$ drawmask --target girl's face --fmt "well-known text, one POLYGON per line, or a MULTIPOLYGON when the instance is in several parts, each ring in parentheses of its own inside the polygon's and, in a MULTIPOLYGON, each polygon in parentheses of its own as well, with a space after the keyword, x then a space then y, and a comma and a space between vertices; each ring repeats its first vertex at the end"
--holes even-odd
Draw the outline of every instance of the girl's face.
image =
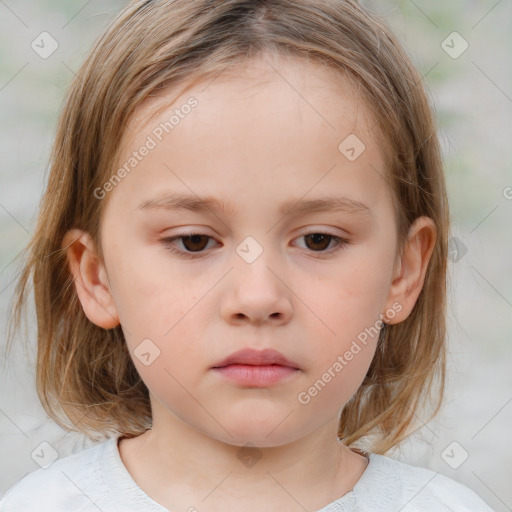
POLYGON ((265 57, 229 75, 200 83, 170 103, 171 94, 152 97, 131 119, 126 128, 119 165, 113 172, 119 178, 95 193, 106 202, 101 234, 108 288, 134 364, 151 393, 154 426, 179 419, 185 425, 226 443, 274 446, 300 438, 329 423, 335 431, 342 408, 360 386, 375 352, 382 315, 398 318, 401 307, 393 293, 393 269, 397 240, 394 212, 381 153, 365 109, 350 83, 315 64, 265 57), (236 381, 214 367, 223 359, 242 348, 274 349, 295 363, 297 369, 284 371, 284 377, 275 381, 236 381), (144 117, 167 101, 168 108, 148 123, 144 117))

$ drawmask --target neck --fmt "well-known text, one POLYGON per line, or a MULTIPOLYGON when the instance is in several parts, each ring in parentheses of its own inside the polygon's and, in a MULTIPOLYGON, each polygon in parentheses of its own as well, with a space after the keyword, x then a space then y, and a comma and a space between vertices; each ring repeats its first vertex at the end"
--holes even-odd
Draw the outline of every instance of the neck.
POLYGON ((283 510, 302 512, 306 510, 318 510, 350 491, 365 470, 368 462, 367 458, 347 448, 337 438, 337 419, 334 418, 306 436, 278 446, 262 447, 247 443, 243 446, 225 443, 192 428, 168 412, 153 410, 153 428, 142 435, 132 439, 122 439, 119 448, 122 460, 136 483, 150 498, 171 510, 200 510, 204 512, 230 511, 242 509, 247 512, 283 510))

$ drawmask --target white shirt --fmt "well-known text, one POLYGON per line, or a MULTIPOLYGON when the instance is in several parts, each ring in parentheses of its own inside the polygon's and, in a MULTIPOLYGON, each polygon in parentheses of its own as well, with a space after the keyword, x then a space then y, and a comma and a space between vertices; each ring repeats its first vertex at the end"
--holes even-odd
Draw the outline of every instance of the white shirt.
MULTIPOLYGON (((152 499, 135 483, 120 457, 118 436, 57 460, 47 468, 40 468, 27 475, 9 489, 0 502, 0 512, 170 512, 152 499)), ((369 463, 366 469, 351 491, 315 512, 494 512, 474 491, 464 485, 431 470, 406 464, 386 456, 371 453, 369 457, 369 463)), ((201 504, 196 504, 197 510, 201 510, 201 504)))

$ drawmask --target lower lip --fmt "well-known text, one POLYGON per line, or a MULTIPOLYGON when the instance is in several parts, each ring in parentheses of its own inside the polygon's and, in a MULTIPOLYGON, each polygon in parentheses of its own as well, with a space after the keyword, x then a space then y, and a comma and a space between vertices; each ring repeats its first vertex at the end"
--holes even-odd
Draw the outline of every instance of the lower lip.
POLYGON ((264 387, 271 385, 299 372, 298 369, 280 365, 256 365, 234 364, 229 366, 212 368, 217 372, 227 378, 241 385, 257 387, 264 387))

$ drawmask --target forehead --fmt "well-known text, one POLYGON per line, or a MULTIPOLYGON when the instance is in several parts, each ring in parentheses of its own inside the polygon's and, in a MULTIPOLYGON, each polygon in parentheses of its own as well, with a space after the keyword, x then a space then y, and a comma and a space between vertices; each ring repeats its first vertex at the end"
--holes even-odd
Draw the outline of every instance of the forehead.
POLYGON ((252 196, 256 193, 295 197, 302 195, 318 182, 324 191, 340 185, 340 175, 347 187, 358 193, 364 188, 374 199, 385 180, 384 166, 373 120, 354 80, 325 66, 298 58, 287 58, 265 55, 255 59, 229 68, 219 74, 197 82, 180 94, 171 88, 147 99, 133 114, 124 131, 118 166, 123 165, 134 151, 152 137, 156 146, 121 185, 129 193, 137 197, 146 192, 158 192, 165 182, 173 189, 205 196, 216 190, 215 195, 222 199, 224 187, 228 184, 231 196, 236 192, 239 198, 252 196), (363 151, 356 161, 351 161, 341 152, 355 146, 356 151, 363 151), (193 108, 181 108, 193 97, 198 104, 193 108), (176 123, 170 123, 173 115, 176 123))
MULTIPOLYGON (((123 142, 129 142, 143 130, 149 129, 160 119, 165 119, 170 116, 161 115, 166 110, 182 106, 191 95, 201 100, 201 112, 206 116, 209 107, 218 106, 219 102, 230 105, 234 112, 243 101, 245 107, 250 106, 248 100, 252 98, 255 105, 264 99, 269 105, 269 96, 273 97, 271 104, 280 102, 283 108, 275 111, 276 117, 290 105, 295 106, 297 112, 309 108, 335 132, 337 129, 335 116, 343 112, 346 119, 356 112, 358 127, 374 134, 377 124, 361 93, 360 83, 347 72, 343 72, 321 63, 296 56, 286 56, 267 53, 263 53, 249 60, 236 62, 223 68, 220 72, 216 71, 192 77, 184 89, 171 87, 150 96, 140 104, 129 120, 124 131, 123 142)), ((259 110, 253 110, 253 115, 257 115, 259 110)))

